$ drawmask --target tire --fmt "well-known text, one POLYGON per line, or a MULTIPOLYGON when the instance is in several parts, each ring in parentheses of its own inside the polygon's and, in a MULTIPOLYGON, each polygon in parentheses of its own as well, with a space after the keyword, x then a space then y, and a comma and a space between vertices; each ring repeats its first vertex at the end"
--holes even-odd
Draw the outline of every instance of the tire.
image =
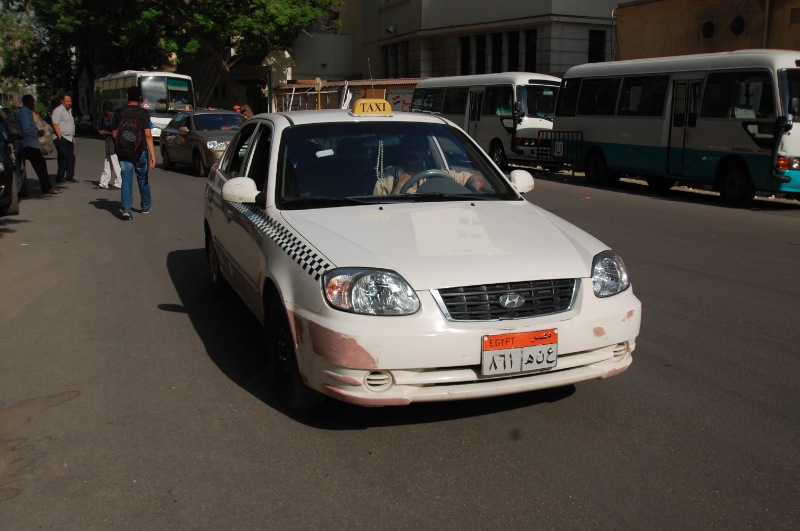
POLYGON ((166 147, 162 143, 161 149, 162 163, 162 167, 166 170, 170 171, 174 170, 175 164, 169 157, 166 147))
POLYGON ((218 251, 209 233, 206 238, 206 254, 209 267, 209 277, 211 288, 211 292, 216 296, 221 298, 227 296, 230 291, 230 287, 221 270, 218 251))
POLYGON ((719 183, 719 191, 721 200, 728 206, 737 207, 748 207, 752 202, 755 195, 755 189, 747 167, 741 162, 726 164, 721 173, 719 183))
POLYGON ((619 175, 612 173, 607 164, 603 152, 595 148, 590 151, 586 157, 585 172, 587 178, 590 184, 598 186, 610 186, 616 184, 619 179, 619 175))
POLYGON ((492 159, 498 167, 503 170, 506 170, 508 166, 508 161, 505 154, 503 147, 499 142, 494 142, 490 148, 490 154, 492 159))
POLYGON ((266 304, 265 312, 264 329, 272 386, 276 397, 283 406, 290 410, 310 409, 318 406, 326 399, 323 395, 307 387, 303 381, 298 366, 293 337, 286 313, 277 296, 272 296, 266 304))
POLYGON ((202 158, 199 152, 195 151, 193 154, 193 164, 195 175, 201 177, 208 177, 208 169, 203 162, 202 158))
POLYGON ((663 177, 645 176, 644 178, 650 188, 657 192, 666 192, 677 184, 677 180, 663 177))

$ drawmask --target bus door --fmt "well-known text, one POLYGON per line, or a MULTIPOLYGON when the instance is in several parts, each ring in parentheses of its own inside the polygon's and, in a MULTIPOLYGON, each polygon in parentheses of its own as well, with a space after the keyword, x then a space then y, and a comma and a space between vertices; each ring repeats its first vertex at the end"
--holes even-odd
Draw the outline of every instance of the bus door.
POLYGON ((477 134, 478 135, 479 124, 481 117, 485 92, 485 86, 481 86, 477 87, 471 87, 469 91, 467 123, 465 128, 468 134, 478 142, 477 134))
POLYGON ((667 174, 678 176, 692 176, 692 152, 691 147, 696 128, 699 111, 700 98, 703 80, 698 79, 673 80, 673 103, 671 111, 671 120, 668 147, 667 174))

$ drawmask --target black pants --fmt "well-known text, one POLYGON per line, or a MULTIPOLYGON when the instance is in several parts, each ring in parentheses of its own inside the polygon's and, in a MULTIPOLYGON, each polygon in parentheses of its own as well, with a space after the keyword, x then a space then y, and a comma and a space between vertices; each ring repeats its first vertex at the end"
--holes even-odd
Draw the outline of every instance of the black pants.
POLYGON ((35 172, 39 180, 43 194, 46 193, 52 188, 52 184, 50 180, 46 162, 40 150, 36 148, 28 147, 23 147, 23 153, 26 161, 29 161, 35 172))
POLYGON ((75 162, 74 143, 63 138, 55 141, 57 152, 58 167, 56 177, 56 182, 62 182, 65 180, 70 180, 74 178, 75 170, 75 162))

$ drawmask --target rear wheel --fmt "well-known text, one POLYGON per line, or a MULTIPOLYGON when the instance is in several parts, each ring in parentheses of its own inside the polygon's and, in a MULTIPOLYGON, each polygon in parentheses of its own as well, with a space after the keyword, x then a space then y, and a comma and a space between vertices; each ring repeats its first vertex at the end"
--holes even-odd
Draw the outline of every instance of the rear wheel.
POLYGON ((719 190, 722 201, 729 206, 740 207, 746 207, 753 201, 755 194, 755 188, 746 166, 740 162, 727 164, 722 171, 721 177, 719 181, 719 190))
POLYGON ((619 179, 619 175, 612 173, 607 164, 603 152, 595 148, 590 151, 587 156, 585 166, 587 179, 592 185, 607 186, 615 184, 619 179))
POLYGON ((194 170, 196 175, 201 177, 205 177, 208 175, 208 171, 205 165, 199 152, 195 151, 193 154, 193 162, 194 170))
POLYGON ((324 402, 324 395, 320 394, 306 386, 302 379, 297 361, 293 338, 286 312, 277 297, 271 297, 265 309, 265 335, 269 359, 271 379, 277 399, 288 409, 294 410, 314 408, 324 402))

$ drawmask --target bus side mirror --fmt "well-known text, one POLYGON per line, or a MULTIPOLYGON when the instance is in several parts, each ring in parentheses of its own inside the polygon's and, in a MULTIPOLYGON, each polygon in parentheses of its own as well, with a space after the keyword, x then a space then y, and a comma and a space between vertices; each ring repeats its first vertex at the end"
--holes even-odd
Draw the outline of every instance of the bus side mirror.
POLYGON ((525 115, 525 113, 523 110, 521 101, 515 101, 513 107, 513 113, 518 123, 521 123, 522 119, 525 115))
POLYGON ((787 132, 791 130, 793 125, 792 118, 791 114, 788 116, 781 116, 776 119, 775 128, 776 132, 780 133, 783 132, 787 132))
POLYGON ((792 98, 791 101, 791 106, 790 111, 793 117, 797 117, 800 113, 800 99, 796 98, 792 98))

